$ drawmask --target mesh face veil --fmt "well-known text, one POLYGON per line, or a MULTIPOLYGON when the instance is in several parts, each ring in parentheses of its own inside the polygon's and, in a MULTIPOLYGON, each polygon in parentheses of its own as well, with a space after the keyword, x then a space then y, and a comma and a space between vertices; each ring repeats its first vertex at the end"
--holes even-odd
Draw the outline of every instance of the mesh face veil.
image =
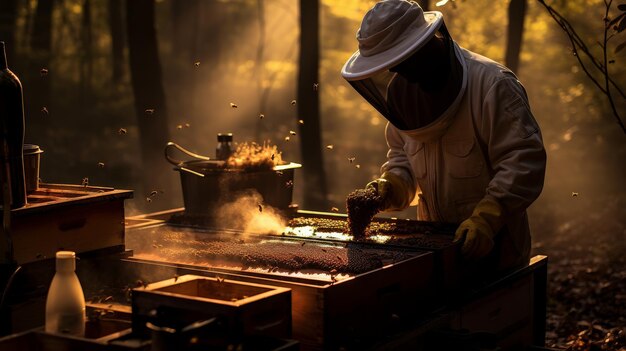
MULTIPOLYGON (((392 72, 388 69, 385 69, 363 79, 353 80, 348 80, 352 87, 370 103, 374 107, 393 125, 397 128, 403 130, 408 130, 420 127, 419 121, 413 122, 409 116, 402 116, 402 114, 396 113, 398 106, 403 105, 407 99, 413 99, 409 92, 404 96, 396 94, 389 94, 395 84, 404 85, 408 84, 405 78, 399 74, 392 72)), ((444 23, 440 23, 442 24, 433 36, 441 39, 445 46, 446 53, 449 58, 451 66, 455 66, 455 62, 458 61, 454 43, 444 23)), ((417 110, 421 109, 423 113, 430 113, 428 106, 422 106, 418 103, 417 110)), ((419 51, 419 49, 407 57, 407 61, 414 53, 419 51)), ((426 100, 421 105, 429 104, 426 100)), ((432 116, 431 121, 439 116, 432 116)), ((440 79, 446 79, 449 77, 440 77, 440 79)))

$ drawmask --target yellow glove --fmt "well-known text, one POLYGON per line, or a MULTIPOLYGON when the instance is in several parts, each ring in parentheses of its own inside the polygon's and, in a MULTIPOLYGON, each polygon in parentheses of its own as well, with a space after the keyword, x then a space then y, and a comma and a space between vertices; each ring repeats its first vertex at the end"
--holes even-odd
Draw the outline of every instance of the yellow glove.
POLYGON ((372 188, 383 200, 382 210, 400 210, 406 208, 409 204, 410 200, 408 195, 410 191, 405 181, 402 180, 400 176, 390 172, 385 172, 377 179, 368 183, 365 188, 372 188))
POLYGON ((464 241, 461 251, 464 257, 469 260, 476 260, 484 257, 490 253, 493 248, 495 234, 501 229, 504 224, 503 217, 503 210, 499 203, 493 198, 486 197, 477 204, 471 216, 461 223, 455 234, 454 242, 464 241))

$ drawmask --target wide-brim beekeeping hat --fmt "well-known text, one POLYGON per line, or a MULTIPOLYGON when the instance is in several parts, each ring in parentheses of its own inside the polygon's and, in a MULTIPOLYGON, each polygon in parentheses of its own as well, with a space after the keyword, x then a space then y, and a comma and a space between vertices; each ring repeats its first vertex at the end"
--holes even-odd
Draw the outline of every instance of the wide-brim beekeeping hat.
POLYGON ((360 47, 348 60, 342 68, 342 76, 348 80, 357 80, 367 78, 381 71, 386 70, 400 63, 418 50, 433 37, 443 22, 443 16, 441 12, 434 11, 426 12, 414 1, 398 0, 384 0, 379 2, 367 12, 363 19, 356 36, 360 47))

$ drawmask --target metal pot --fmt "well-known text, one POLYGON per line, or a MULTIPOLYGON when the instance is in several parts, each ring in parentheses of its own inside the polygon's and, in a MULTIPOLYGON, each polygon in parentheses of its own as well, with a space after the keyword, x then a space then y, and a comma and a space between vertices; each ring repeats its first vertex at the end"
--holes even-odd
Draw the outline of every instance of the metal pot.
POLYGON ((261 195, 264 205, 272 207, 282 211, 287 211, 292 201, 293 190, 294 170, 302 166, 294 162, 276 166, 269 170, 250 171, 241 169, 233 169, 225 168, 224 161, 215 161, 205 156, 198 155, 187 150, 175 143, 169 142, 165 149, 165 158, 171 163, 180 174, 185 210, 185 214, 197 216, 211 216, 220 205, 234 201, 241 196, 255 191, 261 195), (169 151, 172 147, 196 159, 185 161, 180 161, 171 157, 169 151))

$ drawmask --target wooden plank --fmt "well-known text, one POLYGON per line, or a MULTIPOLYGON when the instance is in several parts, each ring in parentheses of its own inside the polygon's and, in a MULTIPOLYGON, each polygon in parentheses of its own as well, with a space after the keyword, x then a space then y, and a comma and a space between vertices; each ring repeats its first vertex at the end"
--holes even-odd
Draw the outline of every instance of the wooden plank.
POLYGON ((120 190, 111 188, 99 187, 83 187, 79 185, 53 184, 41 184, 41 188, 32 195, 32 202, 28 203, 25 207, 11 210, 11 214, 13 218, 39 213, 44 213, 53 209, 62 208, 75 205, 84 205, 93 203, 127 199, 133 197, 133 192, 129 190, 120 190))
POLYGON ((12 231, 14 258, 18 264, 26 263, 53 257, 58 250, 70 250, 79 253, 110 247, 119 246, 123 249, 124 241, 124 208, 122 200, 96 203, 86 206, 75 205, 62 208, 50 208, 36 216, 19 216, 13 219, 12 231))
POLYGON ((165 314, 160 321, 168 324, 164 326, 184 325, 214 317, 223 318, 222 322, 228 326, 225 331, 234 337, 259 334, 281 338, 289 338, 291 334, 291 289, 253 283, 191 275, 183 276, 151 284, 145 287, 133 289, 132 299, 133 321, 133 332, 146 336, 149 332, 145 326, 146 321, 154 319, 152 311, 165 314), (206 283, 211 287, 203 287, 206 283), (235 301, 229 300, 230 295, 235 301))

